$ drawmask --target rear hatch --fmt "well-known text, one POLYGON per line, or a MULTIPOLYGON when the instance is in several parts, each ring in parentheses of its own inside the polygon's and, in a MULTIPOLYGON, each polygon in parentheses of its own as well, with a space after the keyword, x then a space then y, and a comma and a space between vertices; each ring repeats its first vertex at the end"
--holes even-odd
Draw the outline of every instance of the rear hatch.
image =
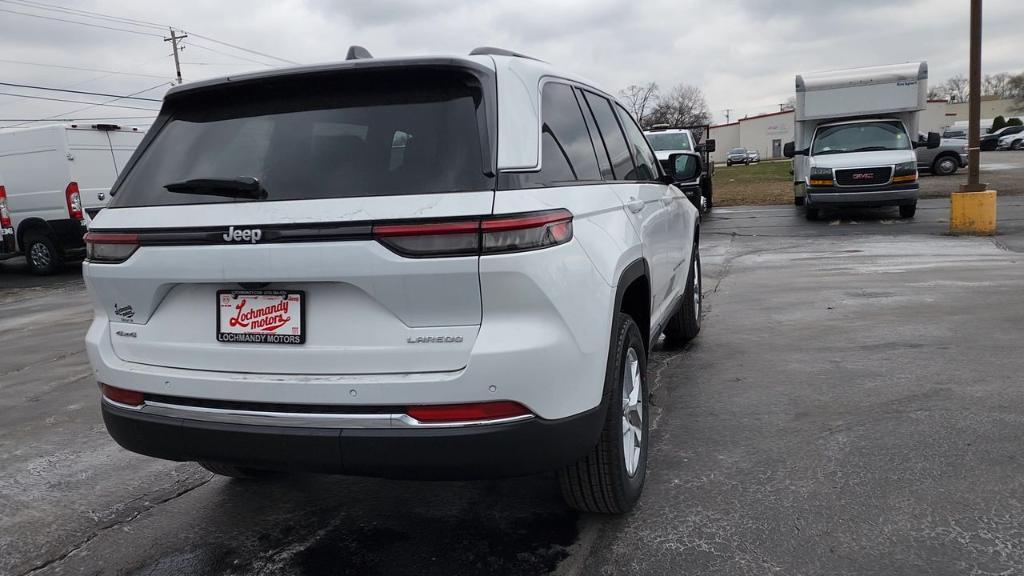
POLYGON ((140 142, 145 133, 135 128, 123 128, 116 125, 99 124, 90 126, 80 125, 73 125, 65 130, 71 162, 70 180, 77 186, 85 215, 90 221, 108 203, 110 188, 140 142))
MULTIPOLYGON (((93 237, 135 238, 139 248, 123 263, 87 263, 85 273, 93 297, 108 311, 114 352, 125 361, 177 368, 279 374, 361 374, 448 371, 465 367, 481 321, 478 255, 472 253, 426 258, 400 254, 374 238, 375 227, 399 232, 405 224, 466 219, 491 213, 493 202, 492 145, 484 103, 494 81, 486 69, 436 65, 395 69, 350 69, 312 76, 302 74, 222 85, 169 96, 152 138, 116 190, 112 204, 93 221, 93 237)), ((429 238, 411 247, 430 252, 429 238)))

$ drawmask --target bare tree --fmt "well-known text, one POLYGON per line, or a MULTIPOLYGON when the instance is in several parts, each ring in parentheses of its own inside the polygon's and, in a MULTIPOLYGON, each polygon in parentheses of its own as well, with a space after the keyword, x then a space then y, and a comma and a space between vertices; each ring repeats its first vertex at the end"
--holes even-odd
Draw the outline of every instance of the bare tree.
POLYGON ((1010 95, 1015 99, 1013 109, 1016 112, 1024 112, 1024 71, 1022 73, 1012 76, 1008 81, 1010 95))
POLYGON ((646 116, 653 110, 657 103, 659 98, 659 88, 656 82, 650 82, 643 85, 637 85, 633 84, 628 86, 619 92, 621 98, 628 109, 643 127, 646 116))
POLYGON ((644 125, 645 129, 656 124, 668 124, 672 126, 690 126, 708 124, 711 118, 710 111, 702 91, 699 87, 683 84, 678 84, 668 94, 661 97, 652 111, 646 116, 644 125))
POLYGON ((997 97, 1001 99, 1006 98, 1012 98, 1014 95, 1010 82, 1012 75, 1005 73, 999 73, 997 74, 987 75, 983 78, 982 85, 982 94, 997 97))
POLYGON ((943 85, 946 95, 954 102, 967 102, 969 94, 969 80, 965 75, 958 73, 946 81, 943 85))

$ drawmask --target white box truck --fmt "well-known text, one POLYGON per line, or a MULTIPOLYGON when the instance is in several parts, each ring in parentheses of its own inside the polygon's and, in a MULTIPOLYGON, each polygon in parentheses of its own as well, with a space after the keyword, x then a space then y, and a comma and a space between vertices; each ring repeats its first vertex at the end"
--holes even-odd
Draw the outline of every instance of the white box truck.
POLYGON ((793 158, 795 205, 805 206, 807 219, 817 219, 822 209, 853 207, 898 206, 901 217, 909 218, 915 215, 918 193, 916 147, 938 147, 941 136, 930 132, 924 142, 917 138, 919 115, 927 106, 927 62, 916 62, 816 73, 796 76, 795 141, 785 145, 785 156, 793 158))
POLYGON ((7 218, 0 217, 0 250, 0 260, 24 255, 31 270, 39 274, 51 274, 61 269, 63 262, 84 257, 83 234, 88 223, 107 203, 110 188, 144 136, 144 130, 108 124, 63 124, 0 132, 0 171, 4 193, 0 205, 7 214, 7 218))

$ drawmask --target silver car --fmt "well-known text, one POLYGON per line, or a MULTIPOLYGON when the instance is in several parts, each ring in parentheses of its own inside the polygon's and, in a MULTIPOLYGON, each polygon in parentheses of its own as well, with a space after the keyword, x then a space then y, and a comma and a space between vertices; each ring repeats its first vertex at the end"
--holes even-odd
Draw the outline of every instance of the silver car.
MULTIPOLYGON (((955 174, 958 169, 966 167, 968 163, 967 148, 967 140, 943 138, 939 147, 932 149, 922 147, 915 150, 918 170, 929 170, 933 175, 946 176, 955 174)), ((921 135, 922 140, 926 137, 921 135)))

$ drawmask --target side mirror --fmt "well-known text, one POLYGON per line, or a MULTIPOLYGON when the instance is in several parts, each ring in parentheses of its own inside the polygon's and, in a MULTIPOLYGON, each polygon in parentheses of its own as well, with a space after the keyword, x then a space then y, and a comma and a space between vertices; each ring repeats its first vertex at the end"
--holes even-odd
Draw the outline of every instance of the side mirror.
POLYGON ((792 158, 798 155, 808 155, 809 149, 795 150, 795 142, 788 142, 784 145, 783 154, 786 158, 792 158))
POLYGON ((716 139, 708 139, 704 145, 706 151, 710 153, 716 151, 716 139))
POLYGON ((691 153, 678 153, 669 155, 669 164, 673 169, 671 175, 673 180, 677 183, 690 183, 698 179, 702 171, 702 162, 699 155, 691 153))
POLYGON ((933 149, 938 148, 941 144, 941 137, 939 133, 933 132, 929 132, 926 143, 928 149, 933 149))

